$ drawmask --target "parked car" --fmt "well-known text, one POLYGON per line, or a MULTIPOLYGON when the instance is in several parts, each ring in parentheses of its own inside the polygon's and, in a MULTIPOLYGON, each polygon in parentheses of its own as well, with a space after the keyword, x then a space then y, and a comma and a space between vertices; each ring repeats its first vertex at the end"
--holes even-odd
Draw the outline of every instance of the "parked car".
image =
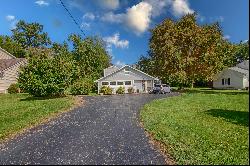
POLYGON ((152 91, 151 92, 151 93, 156 94, 164 94, 172 92, 171 91, 171 89, 169 85, 165 84, 155 84, 152 91))

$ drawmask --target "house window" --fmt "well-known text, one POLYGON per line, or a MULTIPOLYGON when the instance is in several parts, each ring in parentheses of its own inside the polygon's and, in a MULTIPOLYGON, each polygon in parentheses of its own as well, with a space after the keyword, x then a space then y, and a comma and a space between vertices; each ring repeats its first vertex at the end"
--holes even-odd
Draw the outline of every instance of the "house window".
POLYGON ((117 82, 114 81, 110 82, 110 85, 116 85, 116 83, 117 82))
POLYGON ((117 85, 123 85, 123 82, 117 82, 117 85))
POLYGON ((125 81, 125 85, 131 85, 131 81, 125 81))
POLYGON ((226 78, 228 79, 222 79, 222 85, 230 85, 230 78, 226 78))
POLYGON ((109 82, 102 82, 102 85, 109 85, 109 82))

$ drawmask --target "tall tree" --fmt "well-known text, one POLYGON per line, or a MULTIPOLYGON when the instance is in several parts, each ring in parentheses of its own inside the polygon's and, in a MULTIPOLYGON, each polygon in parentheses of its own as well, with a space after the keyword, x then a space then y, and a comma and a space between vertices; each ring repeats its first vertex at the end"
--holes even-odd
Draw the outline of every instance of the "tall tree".
POLYGON ((13 32, 12 38, 24 48, 33 47, 38 47, 47 46, 51 43, 50 38, 49 38, 47 33, 45 32, 43 32, 43 25, 40 24, 35 22, 36 23, 26 23, 25 21, 21 20, 16 24, 16 28, 12 30, 12 34, 13 32))
POLYGON ((170 82, 177 82, 181 84, 188 84, 193 87, 194 82, 198 80, 211 80, 213 76, 225 67, 225 62, 233 53, 230 43, 223 39, 222 31, 218 23, 200 26, 196 22, 196 14, 188 14, 176 22, 168 18, 151 30, 152 35, 150 39, 150 50, 152 53, 149 57, 149 59, 153 65, 152 72, 155 76, 157 76, 163 80, 170 82))
POLYGON ((111 59, 110 55, 109 55, 105 49, 105 45, 103 41, 103 40, 98 37, 88 37, 84 39, 82 38, 78 35, 73 34, 69 36, 69 40, 72 41, 73 45, 73 49, 72 53, 77 67, 78 65, 78 72, 77 77, 83 77, 81 78, 87 77, 91 77, 92 79, 96 79, 100 77, 103 71, 103 69, 109 66, 111 59))
POLYGON ((25 51, 21 46, 19 43, 15 42, 12 38, 8 36, 4 36, 0 35, 0 47, 2 48, 13 55, 18 58, 24 58, 25 56, 25 51))

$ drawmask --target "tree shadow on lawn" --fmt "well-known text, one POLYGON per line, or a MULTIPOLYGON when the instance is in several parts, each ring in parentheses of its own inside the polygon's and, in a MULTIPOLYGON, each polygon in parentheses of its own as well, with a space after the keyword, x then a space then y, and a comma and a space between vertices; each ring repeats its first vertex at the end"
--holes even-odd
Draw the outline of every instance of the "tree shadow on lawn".
POLYGON ((249 112, 237 111, 233 110, 219 109, 212 109, 205 111, 206 114, 211 115, 215 117, 220 117, 229 122, 239 125, 245 126, 249 126, 249 112))
POLYGON ((57 96, 43 97, 37 97, 31 96, 23 99, 20 99, 20 101, 29 101, 42 100, 54 99, 59 98, 63 98, 67 96, 57 96))
POLYGON ((243 90, 238 90, 240 91, 234 90, 236 91, 226 90, 222 90, 206 89, 199 90, 193 89, 195 90, 188 89, 190 90, 186 90, 183 92, 190 93, 196 93, 211 94, 222 94, 231 95, 246 94, 246 95, 249 94, 249 91, 243 90))

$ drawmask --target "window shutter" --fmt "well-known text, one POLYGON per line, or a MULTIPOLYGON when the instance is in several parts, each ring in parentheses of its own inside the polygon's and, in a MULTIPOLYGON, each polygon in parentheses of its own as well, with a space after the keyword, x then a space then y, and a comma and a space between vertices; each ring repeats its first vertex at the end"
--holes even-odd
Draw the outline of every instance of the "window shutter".
POLYGON ((224 85, 224 79, 222 79, 222 85, 224 85))
POLYGON ((228 78, 228 85, 230 85, 230 78, 228 78))

